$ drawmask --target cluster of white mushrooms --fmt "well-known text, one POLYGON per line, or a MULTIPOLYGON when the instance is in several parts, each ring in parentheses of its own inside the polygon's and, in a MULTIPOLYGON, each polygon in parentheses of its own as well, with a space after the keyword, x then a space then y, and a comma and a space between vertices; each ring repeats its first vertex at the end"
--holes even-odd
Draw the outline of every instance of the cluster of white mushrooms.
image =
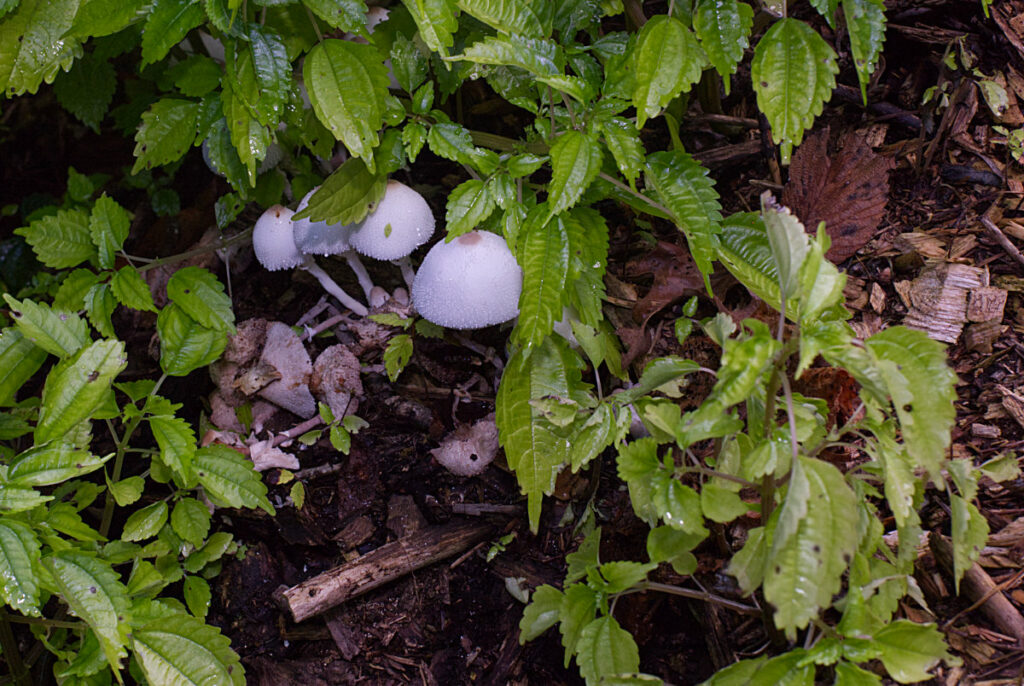
MULTIPOLYGON (((357 315, 367 315, 368 307, 349 295, 316 264, 313 254, 342 256, 355 273, 370 308, 382 305, 388 293, 373 284, 358 255, 397 262, 412 293, 412 304, 422 317, 441 326, 457 329, 474 329, 504 322, 516 317, 522 284, 522 271, 502 237, 486 231, 473 231, 434 245, 425 257, 418 271, 413 273, 408 256, 434 234, 435 221, 429 206, 420 194, 402 183, 391 180, 379 205, 359 224, 343 225, 292 219, 295 212, 279 205, 269 208, 255 224, 252 244, 259 262, 269 270, 302 268, 317 278, 328 293, 357 315)), ((299 204, 300 211, 306 207, 314 189, 299 204)))

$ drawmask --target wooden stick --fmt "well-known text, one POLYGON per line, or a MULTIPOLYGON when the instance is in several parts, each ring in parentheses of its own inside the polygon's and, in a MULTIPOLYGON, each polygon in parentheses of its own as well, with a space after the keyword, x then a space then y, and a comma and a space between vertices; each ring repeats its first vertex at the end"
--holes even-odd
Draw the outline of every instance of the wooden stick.
MULTIPOLYGON (((961 591, 964 596, 978 606, 1000 631, 1014 637, 1019 641, 1024 641, 1024 617, 1003 593, 1001 587, 975 562, 966 571, 961 581, 961 591)), ((951 543, 942 535, 931 532, 929 536, 929 545, 936 560, 949 574, 953 574, 953 552, 951 543)))
POLYGON ((1024 256, 1021 252, 992 221, 992 220, 983 214, 979 219, 990 235, 1004 250, 1006 253, 1021 265, 1024 265, 1024 256))
POLYGON ((281 595, 296 623, 317 615, 343 602, 437 561, 456 555, 491 536, 495 530, 491 524, 479 521, 453 522, 445 525, 428 527, 397 541, 385 545, 357 559, 329 570, 283 591, 281 595))

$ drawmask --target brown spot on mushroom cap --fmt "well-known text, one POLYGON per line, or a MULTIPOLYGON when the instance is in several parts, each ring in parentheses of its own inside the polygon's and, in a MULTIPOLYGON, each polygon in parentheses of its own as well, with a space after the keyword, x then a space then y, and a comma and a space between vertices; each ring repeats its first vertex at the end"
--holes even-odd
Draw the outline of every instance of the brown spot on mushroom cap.
POLYGON ((465 245, 473 245, 479 243, 482 239, 479 232, 473 231, 459 236, 455 240, 465 245))

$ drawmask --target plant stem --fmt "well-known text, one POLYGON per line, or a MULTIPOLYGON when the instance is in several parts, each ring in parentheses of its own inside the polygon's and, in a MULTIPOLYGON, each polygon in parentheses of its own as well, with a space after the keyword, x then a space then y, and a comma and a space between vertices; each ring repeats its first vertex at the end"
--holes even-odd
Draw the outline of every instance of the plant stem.
POLYGON ((31 681, 29 673, 22 661, 20 652, 10 624, 11 617, 5 612, 0 612, 0 649, 9 668, 13 683, 23 686, 31 686, 31 681))
POLYGON ((527 142, 487 132, 472 130, 470 132, 474 144, 489 148, 495 150, 505 152, 511 152, 522 149, 535 154, 547 154, 549 151, 549 147, 540 141, 527 142))
POLYGON ((14 623, 44 626, 52 628, 82 629, 84 625, 80 622, 65 621, 40 617, 26 617, 19 615, 10 614, 5 617, 7 621, 14 623))
POLYGON ((640 192, 635 190, 626 184, 611 176, 604 172, 600 172, 599 177, 627 193, 636 197, 650 206, 669 217, 673 216, 672 212, 666 207, 657 202, 640 192))
POLYGON ((688 589, 673 585, 650 581, 644 581, 625 591, 622 595, 633 592, 656 591, 702 601, 727 607, 743 614, 760 615, 761 611, 759 608, 741 603, 707 592, 688 589))
POLYGON ((203 246, 181 253, 176 254, 165 258, 157 258, 150 261, 149 263, 137 268, 139 273, 161 266, 178 262, 222 249, 250 240, 252 229, 249 228, 232 237, 220 240, 212 244, 203 246))

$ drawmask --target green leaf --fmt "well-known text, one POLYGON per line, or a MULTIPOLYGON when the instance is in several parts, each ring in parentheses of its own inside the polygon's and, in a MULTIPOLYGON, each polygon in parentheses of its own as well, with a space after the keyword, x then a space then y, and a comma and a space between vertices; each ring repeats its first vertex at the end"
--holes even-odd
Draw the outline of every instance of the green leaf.
POLYGON ((131 221, 131 215, 115 201, 104 193, 96 202, 91 212, 89 223, 89 230, 93 243, 97 246, 99 267, 103 269, 113 269, 115 256, 122 248, 124 242, 128 235, 131 221))
MULTIPOLYGON (((224 80, 221 94, 222 108, 231 143, 239 160, 246 171, 249 186, 255 187, 260 163, 265 159, 272 140, 269 128, 258 121, 246 105, 243 99, 236 94, 231 81, 224 80)), ((219 162, 226 165, 225 174, 233 172, 233 159, 225 153, 219 162)))
POLYGON ((47 352, 63 358, 73 355, 89 342, 88 324, 75 313, 52 311, 48 305, 27 300, 20 302, 5 292, 2 296, 11 309, 10 313, 22 335, 47 352))
POLYGON ((666 526, 658 526, 650 530, 647 538, 646 549, 651 561, 656 563, 669 562, 677 574, 684 575, 692 574, 697 568, 697 558, 690 552, 706 537, 701 535, 694 535, 666 526))
POLYGON ((788 164, 793 147, 801 142, 805 130, 810 127, 834 88, 838 66, 835 52, 813 28, 796 19, 784 17, 771 26, 756 46, 751 68, 751 76, 759 108, 771 126, 773 138, 780 147, 783 164, 788 164))
POLYGON ((416 24, 421 37, 431 51, 439 53, 443 56, 447 54, 447 48, 453 44, 453 34, 458 30, 458 22, 455 15, 455 8, 452 0, 402 0, 402 4, 407 8, 416 24))
POLYGON ((933 678, 929 671, 941 660, 950 660, 942 634, 934 624, 919 624, 906 620, 896 620, 879 631, 874 637, 874 643, 881 651, 879 658, 892 678, 902 683, 910 683, 927 680, 933 678))
POLYGON ((160 365, 165 373, 172 376, 184 376, 197 369, 208 365, 220 357, 227 343, 227 333, 204 327, 186 314, 182 308, 175 303, 171 303, 160 312, 157 319, 157 330, 161 343, 161 352, 160 365))
POLYGON ((384 364, 390 381, 394 382, 411 358, 413 350, 413 345, 411 336, 404 334, 392 337, 388 344, 383 355, 384 364))
POLYGON ((199 103, 186 100, 173 98, 164 98, 152 104, 142 116, 141 124, 135 136, 136 144, 134 154, 137 159, 132 169, 132 174, 136 174, 143 169, 149 169, 178 160, 188 151, 196 137, 199 108, 199 103))
POLYGON ((788 299, 798 295, 800 269, 808 253, 808 240, 803 226, 790 210, 777 204, 769 191, 765 191, 761 197, 762 215, 773 260, 778 275, 781 297, 788 299))
POLYGON ((495 207, 495 201, 487 186, 483 181, 476 179, 471 179, 464 182, 452 190, 448 197, 446 213, 447 237, 450 239, 471 231, 488 218, 495 207))
POLYGON ((632 183, 639 177, 644 168, 644 150, 638 131, 632 123, 621 117, 612 117, 600 122, 600 129, 603 134, 605 142, 623 176, 632 183))
POLYGON ((134 267, 126 266, 113 273, 110 283, 111 292, 118 302, 130 308, 141 311, 158 312, 149 287, 139 272, 134 267))
POLYGON ((886 21, 884 0, 843 0, 842 4, 853 58, 860 85, 863 102, 867 102, 866 88, 876 67, 885 37, 886 21))
POLYGON ((691 254, 705 278, 706 283, 711 270, 711 263, 716 257, 718 241, 722 221, 721 208, 713 182, 708 176, 708 170, 686 153, 678 151, 664 151, 648 155, 646 167, 646 181, 656 192, 661 201, 671 212, 673 220, 686 237, 691 254))
POLYGON ((184 564, 185 569, 189 572, 194 573, 201 571, 207 564, 219 560, 227 551, 233 539, 231 534, 224 532, 217 532, 212 535, 203 547, 189 555, 184 564))
POLYGON ((32 509, 38 505, 52 500, 54 496, 45 496, 33 489, 8 486, 0 483, 0 514, 12 514, 32 509))
POLYGON ((55 269, 61 269, 75 266, 94 257, 97 253, 89 232, 89 218, 82 210, 59 210, 56 215, 50 215, 34 221, 27 227, 16 229, 15 234, 23 236, 32 247, 39 260, 48 267, 55 269))
POLYGON ((550 151, 552 170, 552 177, 548 189, 549 218, 572 207, 597 176, 600 171, 603 157, 600 146, 595 137, 570 129, 558 137, 552 145, 550 151))
POLYGON ((529 603, 524 610, 522 619, 519 624, 520 631, 519 644, 535 639, 559 621, 564 597, 562 592, 552 586, 545 584, 536 588, 529 603))
POLYGON ((398 82, 405 91, 414 95, 414 112, 426 115, 433 103, 434 92, 432 83, 427 83, 421 88, 417 89, 427 76, 429 67, 427 60, 414 41, 407 38, 402 34, 397 34, 391 48, 390 54, 393 71, 398 82))
POLYGON ((120 31, 144 16, 149 4, 146 0, 82 0, 74 19, 74 24, 70 33, 80 38, 106 36, 120 31))
POLYGON ((86 622, 96 635, 109 663, 115 670, 120 668, 120 659, 126 656, 125 648, 130 628, 129 601, 126 589, 108 563, 87 555, 69 550, 60 552, 43 559, 43 563, 50 572, 59 592, 77 617, 86 622))
POLYGON ((428 143, 432 152, 447 159, 471 166, 484 174, 491 174, 498 167, 498 155, 492 151, 479 149, 474 146, 469 131, 460 124, 449 122, 439 122, 431 127, 427 137, 428 143))
POLYGON ((61 437, 82 421, 89 418, 108 397, 112 381, 127 365, 123 342, 106 340, 95 342, 81 350, 76 354, 57 363, 47 376, 43 392, 39 418, 35 432, 35 439, 37 444, 61 437))
POLYGON ((375 46, 333 39, 329 39, 320 43, 311 50, 304 63, 303 74, 313 108, 318 118, 349 150, 353 156, 363 159, 370 172, 374 172, 373 149, 379 142, 378 131, 382 126, 385 107, 384 97, 389 81, 383 57, 375 46))
POLYGON ((274 515, 274 509, 266 497, 267 489, 251 462, 237 452, 225 446, 212 445, 197 450, 193 462, 193 467, 200 482, 213 502, 236 508, 247 507, 252 508, 259 507, 269 514, 274 515))
POLYGON ((576 647, 576 658, 581 674, 588 683, 597 683, 604 677, 635 672, 639 670, 639 653, 638 648, 631 634, 622 628, 612 616, 608 615, 594 620, 583 628, 576 647))
POLYGON ((175 504, 170 521, 175 532, 183 539, 197 546, 201 545, 208 535, 211 521, 211 516, 207 507, 194 498, 183 498, 175 504))
POLYGON ((656 15, 645 24, 639 33, 632 56, 632 63, 635 74, 635 85, 631 99, 637 111, 636 129, 642 129, 647 119, 654 117, 677 96, 698 81, 707 59, 694 34, 680 20, 664 15, 656 15))
POLYGON ((877 675, 848 662, 842 661, 834 666, 836 677, 833 686, 882 686, 882 679, 877 675))
POLYGON ((0 331, 0 407, 13 404, 18 391, 27 380, 31 378, 47 358, 47 353, 15 328, 6 328, 0 331))
POLYGON ((372 206, 383 198, 386 189, 387 179, 370 172, 362 160, 355 158, 350 158, 326 179, 319 189, 311 197, 307 207, 293 216, 293 221, 304 218, 308 218, 313 221, 325 221, 329 224, 353 224, 365 218, 372 206))
POLYGON ((33 531, 27 524, 10 517, 0 518, 0 597, 11 607, 24 615, 40 617, 39 594, 40 590, 35 568, 40 559, 40 544, 33 531))
POLYGON ((989 533, 987 521, 973 504, 960 496, 950 495, 952 545, 953 549, 955 590, 959 594, 959 583, 965 573, 977 559, 987 542, 989 533))
POLYGON ((159 501, 134 512, 125 522, 122 534, 122 540, 129 541, 141 541, 155 536, 166 523, 168 518, 168 507, 166 502, 159 501))
POLYGON ((212 599, 212 594, 209 583, 203 577, 193 576, 188 576, 184 579, 183 586, 183 595, 187 606, 192 615, 200 619, 205 619, 209 609, 212 599))
POLYGON ((624 591, 645 580, 649 572, 656 567, 658 563, 643 563, 631 561, 619 560, 601 564, 588 570, 587 578, 589 587, 603 593, 613 595, 624 591))
POLYGON ((182 41, 190 30, 200 25, 206 19, 202 4, 194 0, 155 0, 142 32, 142 65, 152 64, 164 59, 172 47, 182 41))
POLYGON ((225 77, 230 81, 232 94, 239 99, 261 125, 276 126, 283 116, 285 105, 289 99, 292 82, 292 72, 286 46, 279 35, 272 29, 254 24, 246 24, 245 29, 246 40, 235 41, 233 48, 226 53, 225 77))
POLYGON ((22 0, 14 13, 4 16, 0 24, 0 90, 10 94, 35 93, 42 82, 52 83, 60 69, 67 71, 76 57, 81 56, 81 46, 77 39, 65 35, 71 28, 80 0, 22 0))
POLYGON ((119 506, 124 507, 132 504, 138 501, 142 494, 145 486, 145 481, 142 477, 136 476, 131 476, 115 483, 108 483, 108 488, 119 506))
POLYGON ((116 299, 111 295, 109 284, 101 283, 91 287, 85 294, 84 303, 88 320, 101 335, 108 338, 117 338, 112 322, 112 314, 117 305, 116 299))
POLYGON ((704 484, 700 492, 701 508, 705 516, 710 520, 721 523, 727 523, 740 516, 744 515, 748 510, 747 504, 733 491, 714 482, 709 482, 704 484))
POLYGON ((52 442, 36 446, 20 454, 10 462, 7 474, 7 482, 16 486, 48 486, 90 473, 100 468, 114 453, 101 457, 91 454, 86 450, 78 449, 74 446, 60 442, 52 442))
POLYGON ((598 608, 599 594, 584 584, 574 584, 565 589, 564 598, 561 611, 560 631, 562 635, 562 643, 565 649, 564 663, 567 668, 576 651, 583 629, 593 621, 598 608))
POLYGON ((504 37, 489 36, 465 48, 462 54, 453 56, 447 59, 454 60, 472 61, 478 64, 518 67, 541 79, 552 78, 562 75, 561 58, 558 45, 552 41, 538 38, 528 38, 516 35, 504 37))
POLYGON ((693 23, 694 29, 710 62, 723 79, 726 96, 730 91, 730 76, 734 74, 749 44, 749 37, 753 23, 753 10, 748 4, 734 0, 699 0, 694 10, 693 23))
POLYGON ((367 5, 361 0, 302 0, 302 3, 333 28, 355 33, 364 29, 367 11, 367 5))
POLYGON ((858 518, 857 497, 846 483, 838 469, 826 462, 801 456, 794 464, 789 486, 773 534, 764 583, 765 598, 775 607, 774 622, 791 638, 824 608, 830 605, 833 597, 841 588, 842 576, 856 548, 858 538, 856 530, 858 518))
POLYGON ((131 636, 133 653, 147 680, 153 686, 170 686, 180 684, 194 684, 198 686, 245 686, 244 670, 237 655, 230 647, 230 640, 215 627, 205 624, 200 620, 186 614, 174 614, 150 622, 133 630, 131 636))
POLYGON ((191 266, 177 270, 167 283, 167 296, 189 316, 204 327, 233 334, 235 330, 231 299, 227 296, 223 285, 214 274, 200 267, 191 266))
POLYGON ((517 34, 523 36, 542 36, 547 32, 541 20, 535 12, 531 3, 525 0, 457 0, 456 3, 461 10, 504 34, 517 34))
POLYGON ((69 72, 58 75, 54 82, 54 93, 60 105, 96 133, 100 133, 100 125, 105 117, 117 87, 117 76, 114 66, 106 59, 91 53, 76 62, 69 72))
POLYGON ((942 482, 941 473, 950 442, 950 433, 955 417, 954 401, 956 377, 947 365, 944 347, 922 332, 901 327, 892 327, 876 334, 864 342, 890 395, 898 417, 905 446, 914 463, 924 467, 935 482, 942 482))
POLYGON ((528 495, 528 512, 532 530, 536 531, 539 524, 542 496, 552 492, 556 476, 569 458, 570 447, 562 431, 542 419, 540 411, 531 405, 530 400, 550 395, 569 398, 580 385, 580 359, 574 355, 560 338, 548 337, 528 355, 522 350, 516 352, 508 362, 498 392, 496 408, 496 422, 509 465, 515 472, 521 488, 528 495))
POLYGON ((521 294, 519 319, 514 332, 514 340, 523 347, 527 354, 550 334, 554 324, 562 315, 562 293, 564 289, 569 259, 568 242, 564 225, 560 217, 542 224, 538 221, 528 222, 519 259, 523 269, 523 285, 521 294))
POLYGON ((191 480, 191 464, 196 448, 196 438, 191 426, 188 422, 181 418, 173 416, 152 416, 148 421, 154 436, 160 449, 160 461, 186 482, 191 480))
POLYGON ((165 74, 173 79, 174 84, 183 95, 190 97, 203 97, 220 86, 223 73, 223 68, 219 63, 204 55, 192 55, 182 61, 168 67, 165 74))

